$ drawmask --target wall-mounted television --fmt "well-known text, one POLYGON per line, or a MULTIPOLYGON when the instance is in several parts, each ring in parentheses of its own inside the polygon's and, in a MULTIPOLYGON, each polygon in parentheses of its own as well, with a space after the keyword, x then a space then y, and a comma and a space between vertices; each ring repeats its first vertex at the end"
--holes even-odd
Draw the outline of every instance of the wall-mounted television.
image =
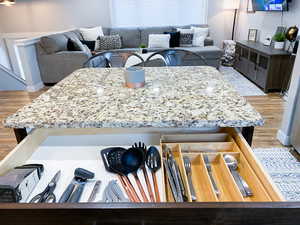
POLYGON ((288 2, 291 2, 288 0, 252 0, 253 4, 253 9, 256 11, 288 11, 288 2))

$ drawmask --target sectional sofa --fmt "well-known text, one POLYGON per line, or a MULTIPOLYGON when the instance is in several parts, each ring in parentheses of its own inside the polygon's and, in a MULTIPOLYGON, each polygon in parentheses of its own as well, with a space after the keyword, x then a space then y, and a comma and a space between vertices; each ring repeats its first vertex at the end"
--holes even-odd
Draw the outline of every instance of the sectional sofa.
MULTIPOLYGON (((37 45, 37 57, 40 69, 41 76, 43 83, 56 83, 77 69, 81 68, 84 62, 91 56, 91 52, 86 46, 79 43, 78 44, 82 46, 80 51, 67 51, 67 45, 68 39, 73 37, 82 40, 82 37, 78 29, 67 32, 54 34, 48 36, 42 37, 40 41, 37 45)), ((162 34, 165 32, 170 32, 176 30, 176 28, 189 28, 190 26, 207 27, 207 25, 196 25, 181 26, 145 27, 137 27, 133 28, 129 27, 125 28, 102 28, 105 35, 110 35, 119 34, 122 41, 122 48, 117 51, 135 52, 138 51, 140 44, 148 44, 148 40, 149 34, 162 34)), ((223 51, 214 45, 213 39, 207 38, 204 43, 205 47, 179 47, 179 49, 183 49, 198 53, 205 57, 208 65, 218 68, 220 63, 220 59, 223 55, 223 51)), ((203 61, 200 61, 196 58, 188 58, 185 65, 203 65, 203 61)), ((147 48, 148 52, 153 52, 163 49, 151 49, 147 48)))

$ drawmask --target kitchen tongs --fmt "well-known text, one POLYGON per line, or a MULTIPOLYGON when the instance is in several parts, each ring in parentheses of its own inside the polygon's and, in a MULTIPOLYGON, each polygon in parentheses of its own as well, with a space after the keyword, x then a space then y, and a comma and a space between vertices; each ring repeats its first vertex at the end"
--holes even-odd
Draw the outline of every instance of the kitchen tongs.
POLYGON ((171 189, 174 198, 176 202, 182 202, 187 201, 187 199, 185 189, 183 183, 182 177, 180 172, 179 167, 171 151, 168 147, 164 146, 164 151, 166 155, 166 159, 162 160, 164 161, 164 165, 168 179, 171 189))

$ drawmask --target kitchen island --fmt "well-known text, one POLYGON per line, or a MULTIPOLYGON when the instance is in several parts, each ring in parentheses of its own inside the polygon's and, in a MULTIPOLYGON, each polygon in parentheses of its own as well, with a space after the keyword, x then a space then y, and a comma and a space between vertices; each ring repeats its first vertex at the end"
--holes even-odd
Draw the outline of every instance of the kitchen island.
MULTIPOLYGON (((199 152, 185 152, 184 155, 203 154, 210 154, 215 157, 213 172, 221 180, 227 174, 222 186, 224 189, 231 190, 224 194, 226 198, 209 201, 174 203, 165 198, 162 203, 108 203, 100 202, 53 204, 0 204, 0 217, 3 224, 21 224, 40 225, 65 224, 74 225, 91 224, 126 225, 130 224, 167 225, 197 224, 252 225, 256 224, 265 225, 295 225, 299 223, 299 202, 285 202, 267 174, 263 170, 246 141, 236 128, 243 128, 243 134, 250 144, 254 126, 263 126, 263 120, 259 113, 239 95, 229 83, 225 81, 220 72, 210 67, 167 67, 163 68, 146 68, 146 87, 138 89, 129 89, 124 87, 124 70, 116 68, 108 69, 81 69, 72 74, 28 105, 6 119, 5 126, 14 128, 20 143, 0 164, 0 174, 23 163, 47 162, 52 170, 91 166, 98 174, 106 170, 99 168, 101 164, 99 153, 104 146, 131 146, 134 142, 141 141, 148 145, 160 146, 171 140, 170 146, 174 145, 174 136, 177 140, 177 148, 192 147, 199 152), (241 170, 254 192, 253 198, 243 198, 233 180, 221 157, 224 152, 240 157, 241 170), (90 156, 96 164, 90 165, 90 156), (26 136, 28 130, 34 130, 26 136)), ((195 180, 201 183, 205 177, 209 178, 207 172, 195 180)), ((210 182, 202 193, 212 190, 210 182)), ((63 178, 62 183, 69 183, 68 179, 63 178)), ((165 185, 167 190, 167 180, 161 180, 165 185)), ((200 159, 199 170, 203 165, 200 159)))
POLYGON ((235 90, 223 77, 221 73, 212 67, 155 67, 146 69, 146 84, 144 88, 136 89, 131 89, 124 87, 124 69, 120 68, 102 69, 82 69, 75 72, 43 94, 28 105, 6 119, 5 126, 14 128, 19 142, 26 136, 25 128, 146 128, 167 128, 200 129, 224 127, 239 127, 244 128, 243 132, 247 140, 251 144, 253 132, 253 127, 263 125, 263 120, 259 113, 242 97, 235 90))

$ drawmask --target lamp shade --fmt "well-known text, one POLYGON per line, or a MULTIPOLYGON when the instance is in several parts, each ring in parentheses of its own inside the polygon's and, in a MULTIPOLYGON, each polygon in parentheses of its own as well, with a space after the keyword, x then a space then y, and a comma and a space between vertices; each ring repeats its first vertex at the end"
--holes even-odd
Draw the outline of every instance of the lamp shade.
POLYGON ((240 0, 224 0, 224 9, 231 10, 239 9, 240 5, 240 0))
POLYGON ((0 4, 8 6, 10 6, 14 4, 15 4, 15 0, 0 0, 0 4))

